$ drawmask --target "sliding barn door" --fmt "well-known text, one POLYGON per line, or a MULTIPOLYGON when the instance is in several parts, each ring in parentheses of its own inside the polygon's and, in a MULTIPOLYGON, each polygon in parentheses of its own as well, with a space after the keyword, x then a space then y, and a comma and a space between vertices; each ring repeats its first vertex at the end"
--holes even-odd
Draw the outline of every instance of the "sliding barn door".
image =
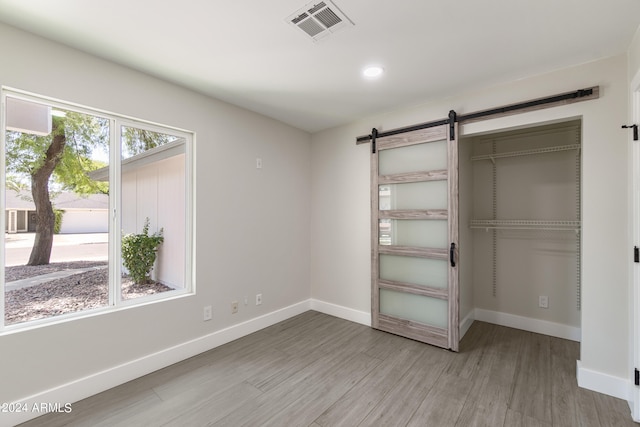
POLYGON ((372 326, 378 329, 456 351, 459 339, 458 320, 458 166, 457 133, 455 127, 445 125, 376 139, 371 159, 372 188, 372 326))

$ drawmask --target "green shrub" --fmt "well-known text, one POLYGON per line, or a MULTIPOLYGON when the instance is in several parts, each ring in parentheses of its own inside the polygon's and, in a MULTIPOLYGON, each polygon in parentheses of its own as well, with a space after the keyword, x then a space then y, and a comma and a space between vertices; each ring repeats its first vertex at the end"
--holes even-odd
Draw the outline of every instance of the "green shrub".
POLYGON ((54 234, 59 234, 60 232, 61 227, 63 218, 63 216, 65 212, 64 210, 54 209, 54 234))
POLYGON ((149 235, 149 218, 146 218, 141 234, 127 234, 122 237, 122 256, 123 262, 131 277, 136 284, 143 284, 150 281, 150 273, 153 268, 159 245, 164 241, 163 233, 163 229, 153 235, 149 235))

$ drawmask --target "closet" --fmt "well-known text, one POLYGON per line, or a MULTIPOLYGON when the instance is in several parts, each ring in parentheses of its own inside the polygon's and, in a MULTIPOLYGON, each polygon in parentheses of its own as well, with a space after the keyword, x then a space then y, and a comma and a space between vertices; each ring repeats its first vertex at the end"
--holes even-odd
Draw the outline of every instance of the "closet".
POLYGON ((475 319, 580 341, 580 267, 581 121, 573 121, 461 138, 459 146, 460 212, 460 321, 462 333, 475 319))

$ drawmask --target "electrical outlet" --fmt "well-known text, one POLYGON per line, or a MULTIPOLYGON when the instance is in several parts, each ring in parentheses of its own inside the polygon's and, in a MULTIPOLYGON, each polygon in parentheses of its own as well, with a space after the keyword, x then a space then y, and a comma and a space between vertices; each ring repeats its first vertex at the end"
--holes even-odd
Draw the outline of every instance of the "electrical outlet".
POLYGON ((234 314, 238 313, 238 301, 233 301, 231 304, 231 313, 234 314))
POLYGON ((548 296, 539 296, 539 307, 547 309, 549 307, 549 303, 548 296))
POLYGON ((244 299, 244 305, 247 306, 248 304, 248 296, 245 296, 244 299))
POLYGON ((261 305, 262 303, 262 294, 256 294, 256 305, 261 305))
POLYGON ((210 306, 205 306, 203 310, 203 321, 208 321, 212 319, 212 306, 208 305, 210 306))
POLYGON ((256 168, 258 169, 262 169, 263 161, 262 163, 262 158, 256 158, 256 168))

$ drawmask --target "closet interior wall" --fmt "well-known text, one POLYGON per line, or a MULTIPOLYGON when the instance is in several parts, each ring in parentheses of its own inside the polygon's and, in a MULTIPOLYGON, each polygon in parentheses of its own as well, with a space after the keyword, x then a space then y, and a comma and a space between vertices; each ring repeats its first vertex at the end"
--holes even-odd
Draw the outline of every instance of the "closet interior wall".
POLYGON ((574 121, 464 138, 460 141, 460 242, 461 276, 460 318, 491 319, 510 319, 512 324, 516 318, 519 328, 537 331, 541 322, 578 332, 562 337, 579 340, 580 316, 580 245, 581 121, 574 121), (548 308, 540 307, 540 296, 547 298, 548 308))

